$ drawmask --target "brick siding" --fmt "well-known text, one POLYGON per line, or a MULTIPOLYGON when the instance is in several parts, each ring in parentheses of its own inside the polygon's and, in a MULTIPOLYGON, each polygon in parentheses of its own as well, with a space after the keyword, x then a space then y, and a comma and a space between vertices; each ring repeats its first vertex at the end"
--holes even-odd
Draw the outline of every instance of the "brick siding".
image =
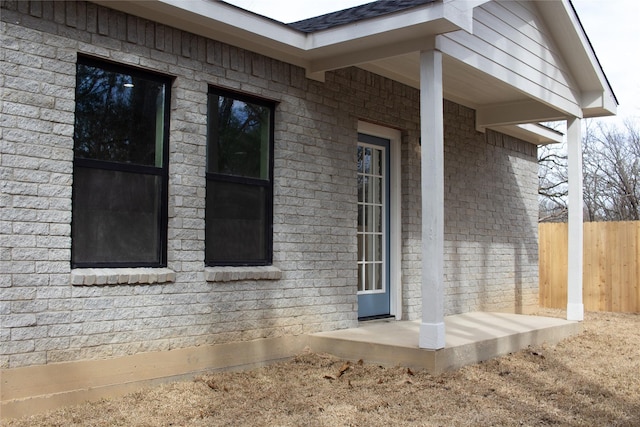
MULTIPOLYGON (((302 68, 90 3, 3 1, 1 12, 0 86, 3 90, 0 123, 1 216, 0 221, 0 367, 7 368, 64 361, 119 356, 144 352, 353 327, 357 326, 356 267, 356 162, 357 120, 363 120, 402 129, 402 257, 404 318, 417 319, 420 314, 420 184, 419 91, 354 67, 328 73, 324 83, 306 79, 302 68), (173 281, 162 283, 72 286, 70 250, 75 72, 78 53, 175 76, 171 99, 168 268, 173 281), (275 100, 274 217, 274 266, 280 270, 267 280, 206 281, 204 262, 204 226, 207 88, 209 84, 275 100)), ((445 100, 445 215, 445 270, 447 314, 484 309, 512 310, 537 302, 536 147, 498 134, 474 132, 474 111, 445 100)))

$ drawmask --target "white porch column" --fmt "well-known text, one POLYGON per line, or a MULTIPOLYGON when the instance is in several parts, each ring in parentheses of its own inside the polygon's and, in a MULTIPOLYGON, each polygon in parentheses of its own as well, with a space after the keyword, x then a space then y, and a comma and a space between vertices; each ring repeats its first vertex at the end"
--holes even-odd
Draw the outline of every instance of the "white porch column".
POLYGON ((583 295, 583 186, 581 120, 577 118, 567 120, 568 171, 568 287, 567 320, 582 321, 584 316, 583 295))
POLYGON ((419 348, 434 349, 444 348, 445 344, 443 274, 444 254, 444 192, 443 109, 442 74, 442 52, 435 50, 429 50, 420 53, 420 114, 421 136, 421 183, 422 217, 422 316, 419 338, 419 348))

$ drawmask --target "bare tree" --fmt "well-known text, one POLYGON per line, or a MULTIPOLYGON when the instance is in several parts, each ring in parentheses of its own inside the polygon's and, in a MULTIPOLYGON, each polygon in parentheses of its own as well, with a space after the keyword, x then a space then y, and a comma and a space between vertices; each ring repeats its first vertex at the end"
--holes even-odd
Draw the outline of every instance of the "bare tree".
POLYGON ((583 157, 585 220, 590 221, 609 221, 640 220, 640 131, 634 122, 626 120, 622 129, 615 126, 605 126, 602 122, 588 123, 583 141, 583 157))
MULTIPOLYGON (((540 146, 538 152, 539 210, 539 222, 559 222, 567 220, 567 198, 568 190, 567 159, 566 142, 561 144, 556 144, 540 146)), ((555 122, 553 123, 545 123, 545 126, 562 131, 563 122, 555 122)))
MULTIPOLYGON (((627 120, 622 128, 586 119, 583 140, 583 181, 584 215, 585 221, 607 221, 640 220, 640 129, 635 121, 627 120)), ((566 143, 539 147, 538 153, 539 173, 539 220, 555 222, 567 220, 567 205, 568 185, 566 143)))

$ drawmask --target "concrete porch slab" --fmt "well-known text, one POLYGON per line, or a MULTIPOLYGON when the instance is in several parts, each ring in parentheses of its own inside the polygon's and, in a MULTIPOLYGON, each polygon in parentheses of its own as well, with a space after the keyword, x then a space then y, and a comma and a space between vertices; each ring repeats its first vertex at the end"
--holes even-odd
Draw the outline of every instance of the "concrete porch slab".
POLYGON ((435 350, 419 349, 418 344, 420 322, 390 320, 367 322, 361 322, 358 328, 318 333, 309 336, 309 345, 313 351, 329 353, 342 358, 392 366, 405 366, 414 369, 425 369, 433 374, 442 372, 521 350, 530 345, 551 344, 581 332, 582 328, 581 323, 548 317, 485 312, 474 312, 445 317, 446 339, 445 349, 435 350))

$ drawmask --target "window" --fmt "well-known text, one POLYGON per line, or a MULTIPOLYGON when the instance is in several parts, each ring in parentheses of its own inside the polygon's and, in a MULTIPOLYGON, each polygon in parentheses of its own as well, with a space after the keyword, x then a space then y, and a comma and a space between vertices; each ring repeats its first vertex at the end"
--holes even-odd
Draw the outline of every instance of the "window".
POLYGON ((205 252, 205 261, 207 266, 234 265, 269 265, 272 261, 272 231, 273 119, 274 103, 217 89, 209 88, 208 123, 205 252))
POLYGON ((168 127, 171 78, 87 58, 79 57, 77 65, 74 147, 72 226, 72 267, 166 267, 168 158, 168 127))

